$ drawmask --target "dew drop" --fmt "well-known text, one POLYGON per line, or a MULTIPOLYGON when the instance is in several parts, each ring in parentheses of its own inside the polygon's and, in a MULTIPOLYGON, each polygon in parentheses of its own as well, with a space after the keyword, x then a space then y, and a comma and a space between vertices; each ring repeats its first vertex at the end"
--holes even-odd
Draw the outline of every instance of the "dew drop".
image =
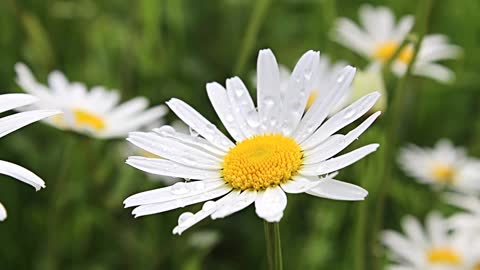
POLYGON ((349 119, 350 118, 355 114, 355 110, 350 108, 348 108, 345 112, 345 114, 343 118, 345 119, 349 119))
POLYGON ((229 122, 233 122, 234 120, 234 118, 232 114, 227 114, 225 117, 226 121, 229 122))
POLYGON ((176 195, 180 195, 188 193, 190 191, 187 186, 184 182, 178 182, 171 186, 170 191, 172 193, 176 195))
POLYGON ((236 88, 234 91, 237 97, 241 97, 243 96, 245 91, 243 90, 245 89, 240 88, 236 88))
POLYGON ((208 133, 213 134, 215 133, 216 127, 212 124, 206 124, 205 127, 205 129, 208 133))
POLYGON ((208 211, 211 210, 215 207, 216 203, 213 201, 208 201, 204 203, 202 207, 203 212, 204 211, 208 211))
POLYGON ((194 214, 190 212, 185 212, 181 214, 178 219, 178 223, 179 225, 182 224, 186 223, 186 222, 194 216, 194 214))
POLYGON ((246 117, 247 123, 250 127, 255 128, 259 126, 260 124, 260 122, 256 110, 251 110, 251 111, 247 113, 246 117))
POLYGON ((160 135, 165 135, 163 136, 169 135, 175 133, 175 129, 171 126, 167 125, 161 127, 156 130, 160 135))

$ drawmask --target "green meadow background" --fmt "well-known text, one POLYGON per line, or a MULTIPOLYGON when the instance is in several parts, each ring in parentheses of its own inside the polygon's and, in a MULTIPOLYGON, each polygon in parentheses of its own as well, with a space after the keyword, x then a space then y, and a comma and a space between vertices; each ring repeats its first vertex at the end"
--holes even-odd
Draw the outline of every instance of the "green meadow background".
MULTIPOLYGON (((273 50, 279 62, 291 67, 306 50, 313 49, 361 68, 368 64, 355 54, 331 41, 330 32, 333 21, 338 15, 358 19, 358 7, 364 3, 389 6, 398 15, 415 14, 419 0, 394 1, 298 0, 227 0, 223 1, 151 0, 123 1, 115 0, 0 0, 0 93, 21 92, 15 83, 14 64, 19 61, 27 62, 41 82, 45 82, 48 71, 60 69, 71 79, 85 82, 90 86, 103 85, 120 90, 124 100, 140 95, 148 97, 152 104, 161 104, 173 96, 185 100, 216 124, 221 125, 207 99, 205 83, 238 75, 249 83, 255 68, 258 49, 269 47, 273 50)), ((256 216, 252 207, 225 219, 213 221, 207 219, 178 237, 171 234, 181 211, 198 211, 199 205, 134 220, 129 209, 123 209, 122 200, 133 193, 163 186, 161 182, 151 180, 143 173, 126 165, 125 140, 102 141, 54 129, 39 122, 0 139, 0 158, 29 168, 45 180, 48 187, 36 193, 33 188, 0 175, 0 199, 10 213, 8 219, 0 225, 0 269, 72 269, 91 270, 114 269, 214 269, 265 269, 267 265, 262 220, 256 216)), ((433 208, 449 213, 453 210, 442 203, 438 194, 406 177, 396 166, 391 179, 382 179, 384 135, 389 113, 389 109, 351 148, 374 142, 382 143, 379 151, 341 172, 340 179, 365 186, 370 193, 365 202, 340 202, 299 195, 289 196, 287 209, 281 223, 284 269, 370 270, 386 261, 384 250, 378 243, 373 224, 381 222, 384 228, 398 229, 401 218, 408 214, 422 218, 433 208), (386 190, 384 214, 379 213, 379 193, 386 190)), ((427 32, 447 34, 453 43, 462 46, 465 53, 460 60, 444 62, 457 73, 457 80, 451 85, 442 85, 428 79, 412 78, 407 83, 408 94, 401 113, 402 123, 397 132, 401 146, 408 142, 431 146, 440 138, 449 138, 475 156, 480 156, 480 19, 480 2, 476 0, 436 0, 433 8, 427 32)), ((387 91, 391 94, 397 82, 393 77, 387 81, 387 91)), ((170 113, 165 120, 170 122, 176 118, 170 113)))

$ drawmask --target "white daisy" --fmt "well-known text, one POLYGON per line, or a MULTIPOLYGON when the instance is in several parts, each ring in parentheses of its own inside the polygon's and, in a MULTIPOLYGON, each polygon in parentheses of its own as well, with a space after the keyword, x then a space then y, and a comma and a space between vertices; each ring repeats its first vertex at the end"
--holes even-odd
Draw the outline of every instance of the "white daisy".
MULTIPOLYGON (((379 67, 390 59, 411 30, 414 23, 414 19, 412 15, 403 16, 397 24, 394 15, 390 9, 386 7, 373 7, 369 5, 363 5, 359 11, 361 24, 361 28, 351 20, 346 18, 339 18, 336 23, 334 31, 336 41, 349 48, 371 61, 373 66, 379 67)), ((458 57, 461 51, 460 47, 449 44, 448 40, 445 36, 436 34, 437 35, 426 35, 422 43, 418 55, 412 71, 414 75, 425 76, 443 82, 447 82, 453 80, 454 76, 453 72, 447 68, 434 62, 447 59, 454 59, 458 57)), ((408 44, 400 53, 396 59, 392 62, 392 69, 393 73, 399 76, 404 74, 408 65, 411 61, 413 57, 413 48, 412 44, 408 44)))
POLYGON ((167 104, 176 115, 200 135, 195 137, 177 132, 171 127, 163 127, 148 133, 140 132, 129 133, 128 141, 163 158, 130 157, 127 161, 129 165, 150 173, 199 180, 187 182, 180 182, 168 187, 136 194, 124 200, 125 207, 135 206, 133 213, 136 217, 158 213, 205 201, 202 210, 195 214, 188 212, 182 214, 172 233, 179 234, 210 215, 214 219, 228 216, 254 203, 257 215, 269 222, 279 222, 287 203, 286 193, 306 193, 320 197, 342 200, 363 200, 368 192, 360 187, 333 179, 336 171, 353 163, 377 149, 378 144, 371 144, 339 156, 333 157, 354 141, 370 126, 380 113, 373 114, 357 127, 345 135, 335 133, 359 118, 371 108, 379 97, 378 93, 370 93, 325 121, 331 109, 340 101, 354 77, 355 69, 347 66, 339 76, 331 94, 323 99, 317 99, 304 114, 304 109, 319 69, 319 52, 309 51, 303 55, 293 71, 287 89, 282 90, 277 61, 270 50, 262 50, 259 54, 257 65, 257 107, 254 103, 246 87, 237 76, 226 80, 226 89, 218 83, 207 83, 207 92, 214 109, 225 127, 236 143, 223 134, 219 129, 186 103, 177 99, 171 99, 167 104), (210 201, 218 197, 223 197, 216 201, 210 201))
POLYGON ((451 232, 447 220, 442 217, 437 213, 432 213, 427 216, 425 231, 422 227, 418 220, 412 217, 406 217, 403 221, 402 225, 405 236, 395 231, 385 231, 382 236, 382 241, 392 253, 392 259, 396 264, 388 268, 394 270, 478 270, 480 259, 480 242, 466 234, 457 231, 451 232))
POLYGON ((17 83, 27 92, 39 98, 39 102, 31 106, 34 108, 48 109, 53 108, 63 110, 64 116, 59 116, 46 120, 46 122, 60 129, 71 130, 99 138, 113 138, 124 137, 131 131, 137 130, 142 127, 159 120, 167 111, 166 107, 162 105, 146 110, 148 106, 148 100, 143 97, 138 97, 122 104, 118 104, 120 97, 118 91, 114 90, 108 90, 101 86, 94 87, 89 91, 83 83, 75 82, 69 82, 62 72, 56 71, 50 73, 48 79, 48 86, 37 82, 35 78, 26 65, 19 63, 15 65, 17 75, 17 83))
MULTIPOLYGON (((27 125, 53 115, 60 113, 59 111, 51 110, 36 110, 32 111, 27 111, 7 116, 0 118, 0 138, 10 133, 27 125)), ((45 187, 45 182, 36 175, 28 170, 15 164, 6 161, 0 160, 0 174, 8 175, 32 186, 38 191, 40 189, 45 187)), ((0 96, 0 113, 16 108, 31 104, 37 101, 37 98, 26 94, 4 94, 0 96)), ((3 205, 0 202, 0 221, 3 221, 7 217, 7 213, 3 205)))
POLYGON ((445 197, 449 203, 462 209, 467 212, 455 213, 449 220, 453 228, 458 228, 462 230, 469 231, 480 236, 480 199, 476 196, 472 195, 456 194, 449 194, 445 197))
POLYGON ((468 192, 480 191, 480 161, 475 158, 468 157, 465 152, 465 149, 460 147, 454 147, 452 143, 446 139, 442 139, 432 148, 423 148, 413 145, 403 148, 400 153, 399 159, 399 163, 407 173, 421 183, 430 184, 440 188, 448 187, 459 191, 468 192))

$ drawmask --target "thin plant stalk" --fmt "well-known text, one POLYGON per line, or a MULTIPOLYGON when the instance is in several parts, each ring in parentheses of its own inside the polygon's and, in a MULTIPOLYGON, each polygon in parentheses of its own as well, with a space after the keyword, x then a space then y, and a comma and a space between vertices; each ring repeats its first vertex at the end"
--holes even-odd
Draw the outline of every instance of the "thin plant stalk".
POLYGON ((246 33, 243 38, 242 44, 238 60, 236 63, 234 70, 234 74, 240 75, 244 70, 245 65, 252 52, 259 30, 263 21, 266 16, 267 10, 271 3, 271 0, 257 0, 259 1, 254 1, 255 5, 253 9, 253 13, 251 17, 247 28, 246 33))
MULTIPOLYGON (((414 43, 414 49, 412 58, 403 77, 399 79, 397 86, 394 92, 391 106, 389 112, 389 117, 386 129, 386 138, 385 151, 383 173, 381 174, 377 205, 377 211, 373 226, 373 238, 374 256, 378 249, 378 236, 380 231, 383 226, 383 219, 385 206, 386 194, 389 188, 390 182, 393 175, 393 165, 395 161, 395 155, 399 131, 401 126, 405 100, 408 95, 407 81, 412 71, 424 36, 427 30, 427 26, 433 0, 423 0, 420 4, 416 17, 416 23, 415 28, 417 35, 417 39, 414 43)), ((376 269, 382 269, 382 259, 380 255, 376 263, 376 269)))
POLYGON ((267 252, 268 266, 268 270, 283 270, 283 266, 281 246, 281 242, 280 231, 278 222, 274 223, 270 223, 264 220, 265 239, 267 252))

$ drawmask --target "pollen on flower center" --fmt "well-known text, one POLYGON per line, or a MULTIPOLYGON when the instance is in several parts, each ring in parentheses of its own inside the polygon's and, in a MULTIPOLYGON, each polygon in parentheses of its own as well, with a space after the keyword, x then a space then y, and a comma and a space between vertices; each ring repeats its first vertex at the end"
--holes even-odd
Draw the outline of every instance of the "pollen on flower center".
POLYGON ((432 166, 431 172, 434 178, 439 181, 444 182, 451 182, 453 181, 455 172, 453 167, 452 166, 441 163, 437 163, 432 166))
POLYGON ((269 187, 276 186, 289 180, 297 172, 301 165, 303 155, 300 147, 293 139, 280 135, 267 134, 252 137, 241 142, 229 150, 222 164, 223 169, 222 174, 225 181, 235 189, 244 190, 263 190, 269 187))
POLYGON ((90 112, 80 109, 74 109, 73 112, 74 120, 76 125, 79 126, 84 126, 92 128, 95 130, 100 130, 104 128, 105 128, 105 121, 100 117, 90 112))
MULTIPOLYGON (((376 47, 374 54, 374 57, 379 60, 383 62, 387 61, 393 56, 397 49, 399 45, 397 42, 389 41, 383 43, 376 47)), ((397 59, 398 60, 403 63, 406 64, 410 63, 413 57, 413 48, 410 46, 405 46, 400 52, 397 59)))
POLYGON ((449 248, 434 248, 434 249, 429 250, 427 255, 428 261, 432 264, 441 264, 456 265, 460 265, 461 263, 461 258, 459 254, 455 251, 449 248))

